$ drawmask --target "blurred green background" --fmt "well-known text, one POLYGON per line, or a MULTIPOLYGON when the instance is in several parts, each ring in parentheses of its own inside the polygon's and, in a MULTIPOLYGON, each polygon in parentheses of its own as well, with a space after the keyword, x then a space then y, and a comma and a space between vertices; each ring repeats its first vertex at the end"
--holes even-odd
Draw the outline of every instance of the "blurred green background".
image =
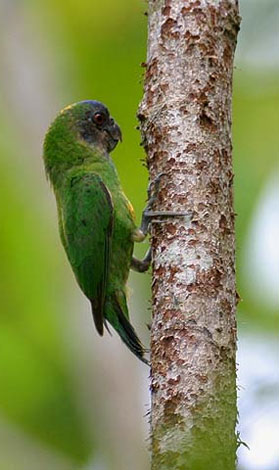
MULTIPOLYGON (((113 154, 125 191, 135 208, 139 220, 146 196, 147 173, 142 163, 143 156, 135 115, 142 93, 143 72, 140 66, 146 55, 146 4, 141 0, 66 1, 0 0, 0 165, 1 173, 0 196, 0 288, 1 296, 0 319, 0 470, 131 470, 146 470, 149 465, 148 447, 149 443, 148 414, 149 410, 148 369, 136 360, 115 336, 99 339, 93 327, 89 305, 77 287, 58 238, 55 201, 45 178, 41 157, 43 137, 50 122, 59 110, 67 104, 84 99, 97 99, 106 103, 123 131, 124 141, 113 154)), ((243 18, 237 53, 234 81, 233 129, 235 182, 235 203, 237 215, 238 288, 242 301, 239 306, 240 368, 240 435, 252 450, 242 448, 239 453, 239 469, 277 470, 275 436, 279 434, 275 418, 279 413, 276 395, 279 380, 275 367, 278 344, 276 338, 278 323, 278 226, 276 233, 275 220, 278 215, 278 186, 277 182, 279 75, 278 46, 278 1, 242 0, 240 8, 243 18)), ((132 321, 146 345, 149 340, 146 325, 150 318, 149 295, 150 275, 130 275, 132 321)), ((137 248, 137 255, 142 256, 147 244, 137 248)))

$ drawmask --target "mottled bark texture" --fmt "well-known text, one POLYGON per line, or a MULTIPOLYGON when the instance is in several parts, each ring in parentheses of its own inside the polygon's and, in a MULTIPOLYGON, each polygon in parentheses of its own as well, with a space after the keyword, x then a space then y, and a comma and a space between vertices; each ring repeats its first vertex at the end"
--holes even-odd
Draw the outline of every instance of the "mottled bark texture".
POLYGON ((149 0, 148 48, 143 99, 138 113, 151 181, 162 171, 166 174, 161 180, 156 210, 189 211, 192 215, 191 219, 184 217, 169 218, 163 223, 152 223, 153 267, 153 319, 151 336, 152 448, 152 470, 230 470, 235 468, 237 440, 235 430, 237 417, 236 398, 236 331, 235 312, 236 306, 234 217, 232 183, 231 105, 233 60, 240 20, 237 0, 149 0))

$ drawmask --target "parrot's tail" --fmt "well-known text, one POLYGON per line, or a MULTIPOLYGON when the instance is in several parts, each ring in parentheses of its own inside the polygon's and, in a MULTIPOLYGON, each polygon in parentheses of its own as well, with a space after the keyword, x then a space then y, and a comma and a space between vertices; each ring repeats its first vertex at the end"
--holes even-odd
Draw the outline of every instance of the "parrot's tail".
POLYGON ((103 311, 104 307, 102 298, 100 303, 100 298, 96 298, 98 299, 89 299, 91 304, 92 313, 96 329, 100 335, 101 336, 103 336, 103 328, 104 322, 103 311))
MULTIPOLYGON (((120 304, 119 300, 114 294, 106 305, 105 311, 105 315, 110 323, 120 336, 122 340, 131 351, 143 362, 148 365, 150 365, 148 361, 144 356, 147 351, 142 344, 137 335, 133 327, 130 323, 127 317, 123 311, 120 304)), ((126 302, 124 294, 123 294, 125 305, 126 307, 126 302)), ((123 304, 123 302, 120 303, 123 304)))

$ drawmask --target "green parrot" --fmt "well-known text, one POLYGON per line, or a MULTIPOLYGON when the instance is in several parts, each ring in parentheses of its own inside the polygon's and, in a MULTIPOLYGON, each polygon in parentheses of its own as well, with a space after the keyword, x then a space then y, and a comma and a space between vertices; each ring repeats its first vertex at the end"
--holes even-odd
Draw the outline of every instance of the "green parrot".
POLYGON ((147 363, 144 356, 146 351, 129 321, 129 316, 126 298, 126 285, 130 267, 142 273, 148 269, 151 257, 150 250, 144 260, 138 260, 133 257, 134 241, 141 241, 146 237, 148 222, 144 222, 142 228, 137 228, 133 208, 123 192, 115 166, 109 154, 121 139, 121 131, 118 125, 110 115, 108 110, 100 101, 86 100, 71 105, 63 109, 50 126, 45 138, 43 155, 47 177, 50 181, 56 197, 61 240, 79 286, 90 301, 95 325, 99 334, 103 336, 104 326, 108 329, 107 322, 114 328, 128 347, 138 358, 147 363))

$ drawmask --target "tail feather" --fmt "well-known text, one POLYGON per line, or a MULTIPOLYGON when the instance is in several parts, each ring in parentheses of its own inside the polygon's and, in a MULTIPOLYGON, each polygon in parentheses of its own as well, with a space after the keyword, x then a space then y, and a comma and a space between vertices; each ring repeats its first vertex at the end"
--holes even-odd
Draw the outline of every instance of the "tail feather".
POLYGON ((91 306, 92 312, 93 317, 96 329, 100 336, 104 336, 103 335, 104 327, 103 329, 104 322, 103 313, 103 309, 98 300, 90 299, 91 306))
POLYGON ((147 351, 142 344, 137 335, 134 329, 122 312, 119 316, 119 322, 121 326, 119 333, 123 341, 134 354, 144 363, 148 364, 148 362, 144 355, 147 351))
POLYGON ((150 364, 144 356, 147 351, 142 344, 137 335, 133 327, 130 323, 128 319, 125 315, 115 295, 112 299, 112 304, 114 315, 117 314, 117 322, 111 321, 109 317, 108 319, 120 336, 122 340, 126 345, 132 352, 134 354, 143 362, 148 365, 150 364))

